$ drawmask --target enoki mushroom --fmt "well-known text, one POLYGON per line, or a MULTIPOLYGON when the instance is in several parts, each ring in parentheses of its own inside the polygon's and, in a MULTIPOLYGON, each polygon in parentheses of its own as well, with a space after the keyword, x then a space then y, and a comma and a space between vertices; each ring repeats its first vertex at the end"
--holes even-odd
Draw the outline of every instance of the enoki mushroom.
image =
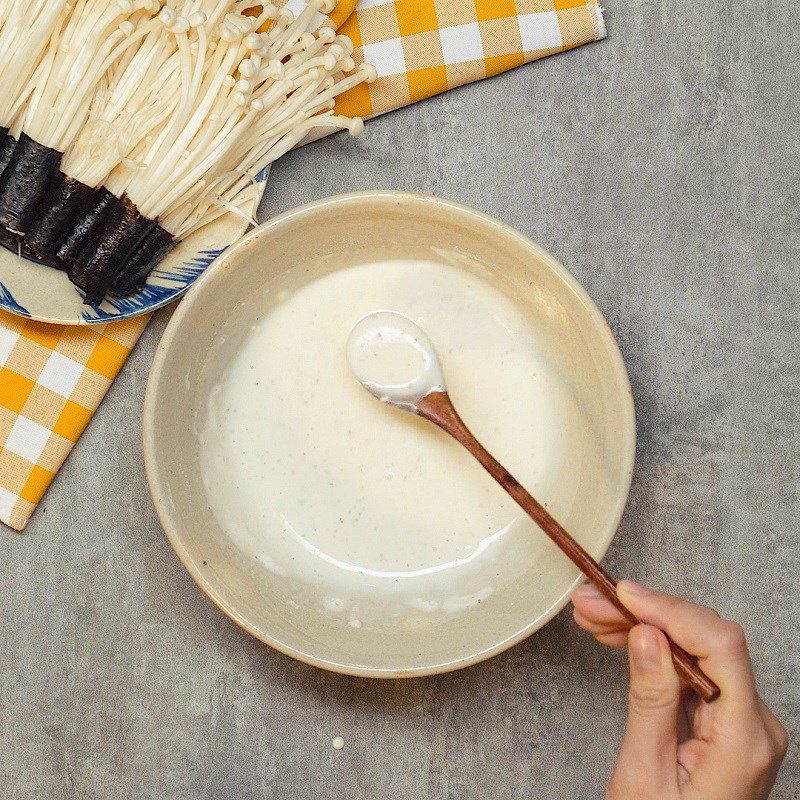
POLYGON ((352 42, 325 26, 312 30, 316 19, 332 10, 334 0, 311 0, 296 18, 287 10, 249 0, 180 0, 169 7, 156 0, 7 0, 0 0, 0 72, 8 89, 0 102, 0 218, 6 239, 16 239, 27 253, 64 270, 85 293, 87 302, 99 302, 107 292, 124 293, 136 287, 174 243, 228 213, 250 218, 255 177, 318 127, 346 129, 355 136, 363 130, 363 121, 340 116, 334 111, 335 97, 358 84, 375 80, 375 69, 352 61, 352 42))

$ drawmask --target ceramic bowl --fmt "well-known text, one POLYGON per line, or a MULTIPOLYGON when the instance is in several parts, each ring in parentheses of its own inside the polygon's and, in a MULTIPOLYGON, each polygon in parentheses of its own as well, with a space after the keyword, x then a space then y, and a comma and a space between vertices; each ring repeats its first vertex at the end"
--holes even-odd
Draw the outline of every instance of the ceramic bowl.
POLYGON ((570 453, 569 464, 555 465, 573 481, 572 501, 561 510, 561 521, 597 559, 603 556, 617 528, 628 493, 634 457, 635 424, 631 391, 621 355, 609 327, 590 298, 565 268, 532 241, 498 221, 454 203, 424 196, 374 191, 331 198, 286 213, 261 226, 230 248, 198 281, 172 317, 157 352, 148 385, 144 413, 144 451, 149 482, 156 509, 174 549, 203 591, 231 618, 259 639, 288 655, 320 667, 354 675, 392 678, 430 674, 456 669, 492 656, 526 637, 551 619, 565 604, 580 574, 547 539, 530 563, 520 565, 517 577, 498 588, 487 601, 456 612, 398 609, 394 598, 375 598, 369 622, 356 629, 328 612, 322 590, 304 586, 304 603, 291 602, 294 587, 251 561, 226 538, 208 506, 200 473, 200 446, 195 431, 211 390, 253 321, 250 299, 293 288, 284 284, 292 266, 304 265, 319 275, 359 263, 396 258, 437 260, 437 253, 455 252, 525 309, 571 392, 569 413, 583 414, 603 457, 583 468, 580 452, 570 453))

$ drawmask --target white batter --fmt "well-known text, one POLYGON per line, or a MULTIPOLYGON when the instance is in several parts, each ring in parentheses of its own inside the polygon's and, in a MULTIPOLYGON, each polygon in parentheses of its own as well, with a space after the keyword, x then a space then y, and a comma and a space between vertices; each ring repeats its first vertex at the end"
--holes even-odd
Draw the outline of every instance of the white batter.
POLYGON ((274 574, 325 588, 324 609, 359 629, 373 594, 390 594, 417 611, 460 610, 488 599, 499 584, 515 579, 544 546, 544 536, 462 447, 429 422, 378 402, 352 377, 345 354, 348 336, 359 319, 377 310, 399 311, 423 327, 438 351, 452 400, 473 432, 524 484, 556 513, 569 511, 575 493, 567 452, 586 452, 588 435, 556 368, 541 361, 536 332, 519 307, 490 284, 463 269, 430 262, 393 261, 352 267, 313 281, 278 302, 265 295, 263 312, 213 391, 200 430, 203 478, 212 511, 233 542, 274 574))

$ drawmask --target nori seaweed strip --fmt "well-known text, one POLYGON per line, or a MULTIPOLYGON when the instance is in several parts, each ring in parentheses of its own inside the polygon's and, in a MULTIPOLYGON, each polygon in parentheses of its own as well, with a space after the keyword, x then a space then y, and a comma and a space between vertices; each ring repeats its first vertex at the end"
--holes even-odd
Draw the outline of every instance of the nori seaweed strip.
POLYGON ((95 232, 101 228, 103 222, 111 207, 122 202, 104 187, 100 187, 95 193, 91 203, 78 218, 71 222, 71 228, 61 241, 56 251, 56 257, 68 268, 74 263, 81 251, 95 232))
POLYGON ((124 296, 140 286, 155 266, 174 248, 177 243, 173 236, 160 225, 156 225, 131 253, 122 272, 112 284, 109 291, 118 296, 124 296))
POLYGON ((20 246, 21 242, 20 237, 0 227, 0 244, 9 250, 16 254, 20 253, 20 246))
POLYGON ((157 223, 153 220, 144 217, 126 196, 120 202, 112 206, 101 227, 88 241, 69 271, 69 278, 86 293, 84 303, 91 305, 101 302, 111 284, 122 271, 130 254, 157 223))
POLYGON ((30 223, 25 238, 26 245, 33 252, 45 257, 54 258, 58 247, 71 230, 74 220, 82 218, 88 209, 92 208, 98 190, 60 172, 58 177, 48 189, 47 193, 37 209, 35 219, 30 223))
POLYGON ((62 156, 60 152, 40 144, 22 133, 14 149, 8 164, 0 177, 0 224, 13 233, 25 233, 35 209, 41 200, 50 182, 57 174, 62 156))
POLYGON ((9 133, 8 128, 0 127, 0 175, 4 171, 10 160, 14 149, 16 145, 16 141, 9 133))
POLYGON ((47 258, 42 258, 35 254, 30 252, 25 246, 24 238, 16 234, 9 232, 0 226, 0 245, 4 246, 14 254, 20 256, 25 259, 29 260, 62 270, 64 268, 53 259, 47 258))

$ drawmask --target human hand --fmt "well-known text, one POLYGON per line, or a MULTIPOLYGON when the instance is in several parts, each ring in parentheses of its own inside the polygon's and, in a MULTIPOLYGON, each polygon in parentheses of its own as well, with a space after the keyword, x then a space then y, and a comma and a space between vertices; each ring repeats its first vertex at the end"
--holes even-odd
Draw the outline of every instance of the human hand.
POLYGON ((627 728, 607 791, 607 800, 766 800, 787 749, 788 736, 782 725, 758 696, 743 629, 736 623, 721 619, 715 611, 666 594, 656 593, 628 581, 620 581, 617 592, 621 602, 645 624, 632 626, 592 584, 584 583, 573 593, 574 620, 603 644, 617 649, 627 645, 630 665, 630 689, 627 728), (721 697, 709 704, 703 703, 688 687, 682 686, 672 662, 668 641, 662 630, 698 660, 700 665, 721 689, 721 697))

